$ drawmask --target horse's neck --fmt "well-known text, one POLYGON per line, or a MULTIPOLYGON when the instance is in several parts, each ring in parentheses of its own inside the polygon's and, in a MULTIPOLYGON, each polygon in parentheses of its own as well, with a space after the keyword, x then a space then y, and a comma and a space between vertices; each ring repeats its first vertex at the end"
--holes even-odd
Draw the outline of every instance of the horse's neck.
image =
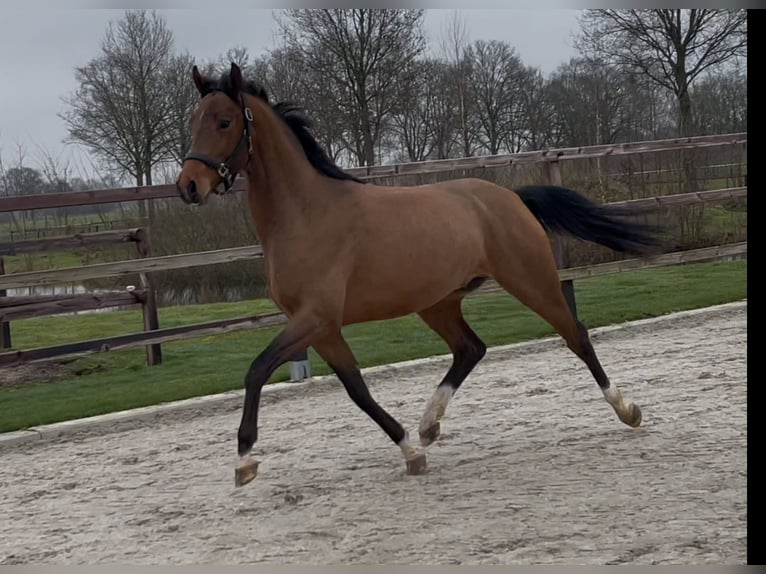
POLYGON ((254 223, 262 242, 266 243, 275 234, 296 224, 301 224, 311 211, 311 204, 317 201, 317 188, 321 187, 320 177, 306 157, 299 143, 284 123, 266 103, 251 97, 248 103, 253 113, 253 156, 247 169, 248 187, 248 199, 254 223))

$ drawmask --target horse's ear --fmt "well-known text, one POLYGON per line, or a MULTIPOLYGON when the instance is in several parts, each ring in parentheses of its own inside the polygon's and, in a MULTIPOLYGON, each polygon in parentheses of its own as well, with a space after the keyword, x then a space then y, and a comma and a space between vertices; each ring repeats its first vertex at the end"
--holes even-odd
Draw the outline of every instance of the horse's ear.
POLYGON ((205 83, 199 71, 198 67, 194 64, 192 71, 193 79, 196 87, 200 94, 204 96, 205 94, 205 83))
POLYGON ((236 63, 232 62, 228 82, 231 89, 235 94, 239 94, 243 89, 244 83, 241 70, 236 63))

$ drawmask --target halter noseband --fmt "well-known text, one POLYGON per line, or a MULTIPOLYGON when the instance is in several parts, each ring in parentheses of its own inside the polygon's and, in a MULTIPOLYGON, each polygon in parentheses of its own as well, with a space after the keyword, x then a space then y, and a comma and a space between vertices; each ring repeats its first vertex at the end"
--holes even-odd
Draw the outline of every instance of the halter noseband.
POLYGON ((231 190, 239 170, 233 172, 231 168, 231 163, 241 151, 243 147, 247 146, 248 154, 248 162, 253 153, 251 130, 251 125, 253 121, 253 116, 251 111, 245 104, 243 96, 240 93, 240 102, 244 120, 244 128, 242 137, 236 147, 224 162, 219 162, 209 155, 193 152, 190 153, 184 158, 183 163, 189 160, 196 160, 202 162, 216 171, 220 177, 224 184, 224 192, 219 192, 217 186, 213 193, 217 194, 226 193, 231 190))

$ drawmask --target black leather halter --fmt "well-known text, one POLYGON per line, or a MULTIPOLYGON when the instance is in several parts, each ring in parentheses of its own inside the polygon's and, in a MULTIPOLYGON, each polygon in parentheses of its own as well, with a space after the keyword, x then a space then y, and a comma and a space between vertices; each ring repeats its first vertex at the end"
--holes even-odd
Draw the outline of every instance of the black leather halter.
POLYGON ((243 96, 240 94, 240 102, 244 120, 244 128, 242 137, 236 147, 225 161, 220 162, 208 155, 194 152, 189 153, 184 159, 183 163, 189 160, 196 160, 202 162, 216 171, 223 182, 224 186, 224 191, 220 192, 217 186, 213 193, 217 194, 229 192, 231 190, 238 173, 242 169, 246 166, 252 156, 253 152, 251 130, 253 119, 252 111, 245 104, 243 96), (235 170, 232 169, 231 164, 246 146, 249 155, 246 163, 241 167, 235 170))

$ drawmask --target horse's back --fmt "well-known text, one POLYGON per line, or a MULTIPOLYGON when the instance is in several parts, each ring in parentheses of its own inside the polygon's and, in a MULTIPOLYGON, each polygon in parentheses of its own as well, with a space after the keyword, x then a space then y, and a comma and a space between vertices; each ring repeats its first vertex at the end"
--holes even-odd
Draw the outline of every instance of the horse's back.
POLYGON ((509 241, 521 239, 530 234, 539 237, 544 237, 545 233, 537 220, 525 205, 520 196, 513 190, 483 179, 475 178, 463 178, 434 184, 433 187, 460 198, 474 210, 485 233, 489 235, 487 239, 492 243, 507 245, 509 241))
POLYGON ((353 322, 396 316, 420 310, 434 304, 451 293, 463 289, 478 277, 493 276, 499 258, 506 259, 508 251, 519 247, 525 236, 538 231, 537 223, 514 192, 483 180, 469 178, 427 185, 394 187, 361 186, 352 218, 348 218, 353 240, 353 257, 349 262, 352 266, 347 284, 346 321, 353 322))

